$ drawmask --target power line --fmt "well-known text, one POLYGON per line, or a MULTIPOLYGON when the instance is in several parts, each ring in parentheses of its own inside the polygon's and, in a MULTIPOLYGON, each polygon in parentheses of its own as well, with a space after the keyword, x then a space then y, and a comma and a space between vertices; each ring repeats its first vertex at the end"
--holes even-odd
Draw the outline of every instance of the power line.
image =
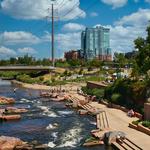
POLYGON ((80 3, 78 2, 66 13, 64 13, 66 14, 62 16, 62 19, 74 10, 80 3))
POLYGON ((63 1, 59 4, 58 8, 61 9, 62 8, 64 4, 62 4, 66 1, 65 0, 61 0, 63 1))
MULTIPOLYGON (((85 10, 74 17, 75 18, 76 18, 82 15, 82 13, 83 15, 85 11, 87 11, 95 6, 99 1, 97 0, 95 0, 93 3, 88 6, 85 10)), ((68 15, 70 13, 69 11, 68 15)), ((72 17, 71 19, 73 19, 72 17)), ((72 9, 72 11, 73 11, 73 10, 72 9)), ((62 19, 63 19, 63 18, 62 17, 62 19)))

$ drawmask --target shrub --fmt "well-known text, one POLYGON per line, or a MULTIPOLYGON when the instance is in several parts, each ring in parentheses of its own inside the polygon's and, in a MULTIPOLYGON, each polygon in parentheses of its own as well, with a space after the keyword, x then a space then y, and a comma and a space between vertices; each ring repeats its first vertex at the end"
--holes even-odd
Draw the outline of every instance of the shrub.
POLYGON ((90 67, 92 66, 88 67, 88 71, 93 71, 92 67, 90 67))
POLYGON ((119 104, 121 100, 121 95, 118 93, 114 93, 111 97, 111 102, 117 104, 119 104))
POLYGON ((42 76, 40 77, 39 78, 40 81, 44 81, 44 77, 42 76))
POLYGON ((92 90, 92 95, 96 96, 98 98, 103 98, 104 96, 104 89, 98 89, 96 88, 92 90))
POLYGON ((78 73, 80 75, 84 74, 83 73, 83 68, 81 68, 78 73))
POLYGON ((150 121, 142 121, 142 125, 148 128, 150 128, 150 121))
POLYGON ((52 83, 51 82, 50 80, 46 80, 45 82, 44 80, 44 84, 48 86, 52 83))
POLYGON ((93 89, 89 89, 86 87, 82 87, 81 89, 84 93, 89 95, 96 96, 98 98, 103 98, 104 96, 104 89, 96 89, 98 88, 93 89))
POLYGON ((143 105, 146 100, 146 89, 148 89, 148 86, 146 82, 144 81, 140 81, 140 82, 136 80, 124 79, 118 79, 110 86, 106 88, 104 94, 104 98, 111 102, 112 100, 113 102, 126 107, 130 109, 134 107, 135 110, 141 113, 142 111, 143 105), (117 93, 120 94, 120 98, 116 96, 114 96, 112 95, 117 93))
POLYGON ((18 75, 20 74, 17 72, 9 71, 11 72, 4 71, 6 72, 0 72, 0 77, 12 78, 16 78, 17 74, 18 75))
POLYGON ((138 121, 132 121, 132 124, 137 125, 139 124, 140 120, 136 120, 138 121))
POLYGON ((40 83, 40 82, 39 78, 31 78, 29 75, 23 74, 22 75, 18 75, 16 78, 17 80, 23 82, 32 84, 35 83, 40 83))

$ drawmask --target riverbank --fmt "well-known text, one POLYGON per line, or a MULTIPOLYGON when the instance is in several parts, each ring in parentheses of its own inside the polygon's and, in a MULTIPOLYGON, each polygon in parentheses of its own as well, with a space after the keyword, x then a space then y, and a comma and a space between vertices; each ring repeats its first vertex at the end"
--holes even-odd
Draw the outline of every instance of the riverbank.
MULTIPOLYGON (((147 150, 149 146, 149 136, 134 130, 128 127, 129 122, 132 122, 133 120, 137 120, 137 118, 129 118, 126 113, 120 110, 109 108, 104 105, 100 104, 96 102, 91 102, 90 105, 92 105, 94 108, 103 110, 107 112, 108 117, 111 128, 125 132, 127 135, 127 137, 135 143, 137 143, 142 149, 147 150)), ((77 94, 77 88, 82 88, 80 87, 85 85, 81 83, 70 83, 61 87, 68 90, 68 94, 72 94, 71 95, 76 97, 79 99, 83 99, 85 98, 77 94)), ((52 88, 60 88, 60 86, 47 86, 32 84, 34 85, 18 82, 19 81, 13 83, 15 84, 15 83, 25 88, 41 90, 48 90, 52 88)), ((47 115, 51 116, 51 112, 46 108, 46 112, 45 109, 45 105, 44 108, 45 113, 50 113, 50 114, 47 115)), ((41 101, 38 101, 38 103, 41 103, 41 101)), ((41 106, 42 108, 43 110, 43 106, 41 106)), ((60 120, 59 118, 58 116, 58 120, 60 120)), ((57 116, 57 114, 54 115, 57 116)), ((87 130, 90 131, 92 130, 87 130)))
MULTIPOLYGON (((150 145, 149 142, 149 135, 142 133, 133 129, 129 127, 129 123, 132 123, 130 122, 135 121, 139 119, 136 117, 131 117, 127 116, 127 113, 121 110, 107 107, 106 105, 98 103, 99 102, 91 102, 82 106, 86 106, 87 107, 82 107, 86 110, 90 112, 92 111, 90 110, 101 110, 101 112, 106 112, 107 114, 109 125, 113 131, 121 131, 126 134, 126 138, 129 139, 138 146, 142 149, 144 150, 148 150, 150 145)), ((79 100, 84 99, 84 97, 75 93, 77 94, 72 94, 72 98, 74 95, 75 99, 75 101, 78 105, 78 102, 76 102, 77 98, 79 100)), ((100 129, 95 135, 98 137, 102 137, 103 133, 100 129)), ((105 119, 102 116, 102 120, 100 122, 105 119)), ((105 133, 108 132, 106 129, 105 133)), ((104 127, 106 128, 106 124, 104 127)), ((132 144, 131 142, 132 146, 135 146, 132 144)))
POLYGON ((18 86, 29 89, 40 90, 49 90, 53 88, 60 89, 60 88, 70 91, 68 92, 73 92, 78 91, 76 90, 81 88, 81 87, 86 85, 86 83, 75 83, 77 82, 68 83, 64 85, 50 86, 39 84, 31 84, 25 83, 15 80, 11 80, 11 83, 18 86))
MULTIPOLYGON (((89 148, 81 146, 86 138, 90 136, 89 130, 90 131, 96 126, 92 123, 95 121, 94 118, 88 115, 83 117, 81 116, 75 111, 65 106, 65 102, 55 102, 49 99, 39 98, 39 91, 30 89, 30 90, 13 85, 9 84, 3 85, 5 81, 1 81, 0 88, 0 96, 12 97, 16 99, 16 103, 12 106, 20 108, 28 108, 28 112, 22 114, 22 119, 17 121, 9 122, 5 122, 1 123, 1 127, 0 134, 6 136, 13 137, 17 137, 24 141, 31 142, 36 140, 39 143, 48 145, 48 150, 53 148, 58 150, 65 149, 70 149, 74 150, 78 149, 83 150, 88 150, 89 148), (17 87, 17 91, 14 94, 13 89, 17 87), (32 96, 29 94, 32 93, 32 96), (57 127, 55 126, 57 123, 57 127)), ((105 150, 104 146, 91 148, 89 149, 93 150, 105 150)), ((74 90, 70 92, 75 92, 74 90)))

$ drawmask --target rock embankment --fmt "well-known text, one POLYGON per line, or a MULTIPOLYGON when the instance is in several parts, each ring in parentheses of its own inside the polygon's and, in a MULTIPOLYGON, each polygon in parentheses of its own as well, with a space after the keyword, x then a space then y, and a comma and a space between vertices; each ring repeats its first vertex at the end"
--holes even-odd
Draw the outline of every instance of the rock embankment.
POLYGON ((20 146, 24 144, 25 143, 21 140, 17 138, 4 136, 0 136, 0 150, 13 150, 16 146, 20 146))
POLYGON ((25 142, 18 138, 5 136, 0 136, 0 150, 44 150, 48 149, 48 146, 44 144, 40 144, 36 141, 33 141, 30 143, 25 142))
POLYGON ((0 105, 9 104, 14 104, 15 102, 16 101, 12 98, 0 97, 0 105))

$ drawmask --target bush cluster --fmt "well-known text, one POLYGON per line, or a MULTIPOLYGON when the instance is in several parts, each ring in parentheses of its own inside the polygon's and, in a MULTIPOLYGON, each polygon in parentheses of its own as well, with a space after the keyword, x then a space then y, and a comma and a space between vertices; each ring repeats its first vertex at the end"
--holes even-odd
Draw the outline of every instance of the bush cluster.
POLYGON ((86 87, 82 87, 82 91, 86 94, 94 96, 96 96, 97 99, 103 98, 104 96, 104 89, 100 89, 96 88, 94 89, 90 89, 86 87))
POLYGON ((21 74, 23 75, 18 75, 16 78, 17 80, 23 82, 32 84, 37 83, 41 83, 41 80, 38 78, 31 78, 29 75, 25 74, 21 74))
POLYGON ((148 128, 150 128, 150 121, 142 121, 142 125, 148 128))
POLYGON ((147 83, 143 81, 138 81, 127 79, 119 79, 115 81, 114 84, 110 86, 105 89, 104 97, 110 102, 117 104, 122 105, 130 109, 133 108, 134 108, 139 111, 142 112, 144 102, 146 101, 146 95, 147 87, 147 83))

